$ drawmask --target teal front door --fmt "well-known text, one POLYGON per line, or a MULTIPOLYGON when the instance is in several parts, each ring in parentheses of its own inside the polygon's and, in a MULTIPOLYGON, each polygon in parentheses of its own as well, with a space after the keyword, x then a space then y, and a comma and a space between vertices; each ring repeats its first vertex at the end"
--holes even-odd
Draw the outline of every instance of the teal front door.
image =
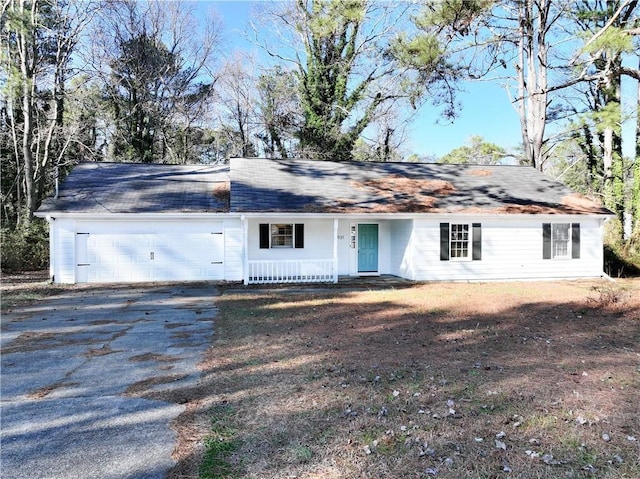
POLYGON ((378 224, 358 224, 358 273, 371 273, 378 272, 378 224))

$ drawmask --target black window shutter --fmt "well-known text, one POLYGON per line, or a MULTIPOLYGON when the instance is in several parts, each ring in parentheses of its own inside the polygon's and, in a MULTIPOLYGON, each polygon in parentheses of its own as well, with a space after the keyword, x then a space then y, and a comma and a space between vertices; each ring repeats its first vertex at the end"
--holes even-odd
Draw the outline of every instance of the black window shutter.
POLYGON ((571 226, 571 230, 572 246, 571 250, 573 259, 580 259, 580 223, 573 223, 571 226))
POLYGON ((269 233, 270 231, 269 224, 259 224, 259 230, 260 236, 259 247, 262 249, 268 249, 270 246, 270 242, 269 233))
POLYGON ((481 248, 482 242, 482 238, 481 223, 472 223, 472 260, 482 260, 482 253, 481 248))
POLYGON ((545 223, 541 226, 543 227, 543 259, 551 259, 551 223, 545 223))
POLYGON ((449 260, 449 253, 450 255, 449 248, 449 223, 440 223, 440 260, 449 260))
POLYGON ((295 244, 294 248, 304 248, 304 224, 295 224, 294 233, 295 244))

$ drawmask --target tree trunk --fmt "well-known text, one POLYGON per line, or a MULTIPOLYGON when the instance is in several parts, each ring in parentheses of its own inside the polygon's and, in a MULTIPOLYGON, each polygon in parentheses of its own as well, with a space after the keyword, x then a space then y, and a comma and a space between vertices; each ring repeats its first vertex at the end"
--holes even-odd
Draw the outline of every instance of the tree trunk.
MULTIPOLYGON (((604 84, 603 91, 604 105, 606 113, 605 125, 603 131, 604 203, 606 207, 613 211, 618 218, 622 226, 624 225, 625 201, 624 182, 624 161, 622 149, 621 126, 622 121, 621 98, 621 76, 622 58, 620 54, 612 49, 608 49, 603 53, 604 67, 603 72, 604 84)), ((612 0, 608 0, 607 4, 609 11, 615 11, 618 2, 612 0)))
MULTIPOLYGON (((27 23, 20 30, 18 37, 18 48, 22 81, 22 101, 23 117, 22 154, 24 166, 25 200, 25 215, 21 220, 27 224, 32 220, 36 205, 36 197, 34 175, 34 157, 31 149, 32 145, 34 128, 33 91, 35 86, 34 69, 34 61, 35 49, 33 43, 34 36, 32 31, 27 31, 27 23)), ((19 7, 19 12, 22 18, 26 18, 27 12, 29 16, 28 28, 33 29, 36 23, 36 2, 32 2, 30 13, 26 8, 26 0, 20 0, 19 7)))
POLYGON ((534 167, 532 159, 533 157, 530 146, 529 134, 527 118, 526 101, 526 74, 524 68, 526 52, 525 51, 526 44, 525 39, 526 24, 527 20, 526 15, 527 10, 523 6, 519 13, 519 20, 518 57, 518 64, 516 65, 518 84, 518 96, 519 100, 518 111, 521 128, 522 144, 526 163, 534 167))
MULTIPOLYGON (((634 233, 637 233, 640 237, 640 80, 637 83, 638 88, 637 95, 636 122, 636 129, 635 136, 636 140, 635 147, 635 155, 633 173, 632 200, 632 224, 634 233)), ((640 70, 640 61, 639 63, 639 72, 640 70)))
POLYGON ((547 54, 548 48, 546 36, 550 2, 543 0, 536 2, 529 0, 518 0, 516 4, 518 9, 519 27, 518 34, 518 62, 516 66, 518 89, 518 112, 521 125, 522 142, 526 163, 542 171, 545 162, 544 143, 545 130, 547 119, 547 54))

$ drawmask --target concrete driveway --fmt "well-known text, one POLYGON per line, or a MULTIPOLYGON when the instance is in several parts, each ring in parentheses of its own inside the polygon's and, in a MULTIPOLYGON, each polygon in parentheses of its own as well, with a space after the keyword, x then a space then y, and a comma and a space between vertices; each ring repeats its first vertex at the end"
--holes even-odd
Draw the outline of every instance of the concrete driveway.
POLYGON ((214 300, 217 293, 214 285, 207 283, 190 284, 101 287, 76 287, 28 307, 18 308, 2 316, 1 353, 1 411, 0 478, 42 478, 161 479, 174 464, 171 455, 176 443, 176 435, 170 424, 184 409, 179 392, 196 385, 200 375, 197 367, 210 343, 216 311, 214 300), (172 397, 171 403, 155 398, 172 397))

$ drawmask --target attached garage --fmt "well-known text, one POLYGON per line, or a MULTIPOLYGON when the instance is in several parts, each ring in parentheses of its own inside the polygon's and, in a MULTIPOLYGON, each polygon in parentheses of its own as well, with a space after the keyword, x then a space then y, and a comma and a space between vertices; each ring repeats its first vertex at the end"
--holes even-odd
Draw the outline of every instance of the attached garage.
POLYGON ((77 166, 64 182, 56 196, 45 201, 37 214, 50 222, 51 276, 56 283, 121 283, 167 281, 242 280, 242 230, 240 216, 229 214, 229 167, 224 165, 160 165, 109 163, 88 163, 77 166))
POLYGON ((182 222, 158 222, 143 224, 130 224, 116 223, 104 225, 92 223, 78 224, 76 235, 76 281, 82 283, 206 280, 224 280, 224 240, 223 221, 201 224, 182 221, 182 222))

